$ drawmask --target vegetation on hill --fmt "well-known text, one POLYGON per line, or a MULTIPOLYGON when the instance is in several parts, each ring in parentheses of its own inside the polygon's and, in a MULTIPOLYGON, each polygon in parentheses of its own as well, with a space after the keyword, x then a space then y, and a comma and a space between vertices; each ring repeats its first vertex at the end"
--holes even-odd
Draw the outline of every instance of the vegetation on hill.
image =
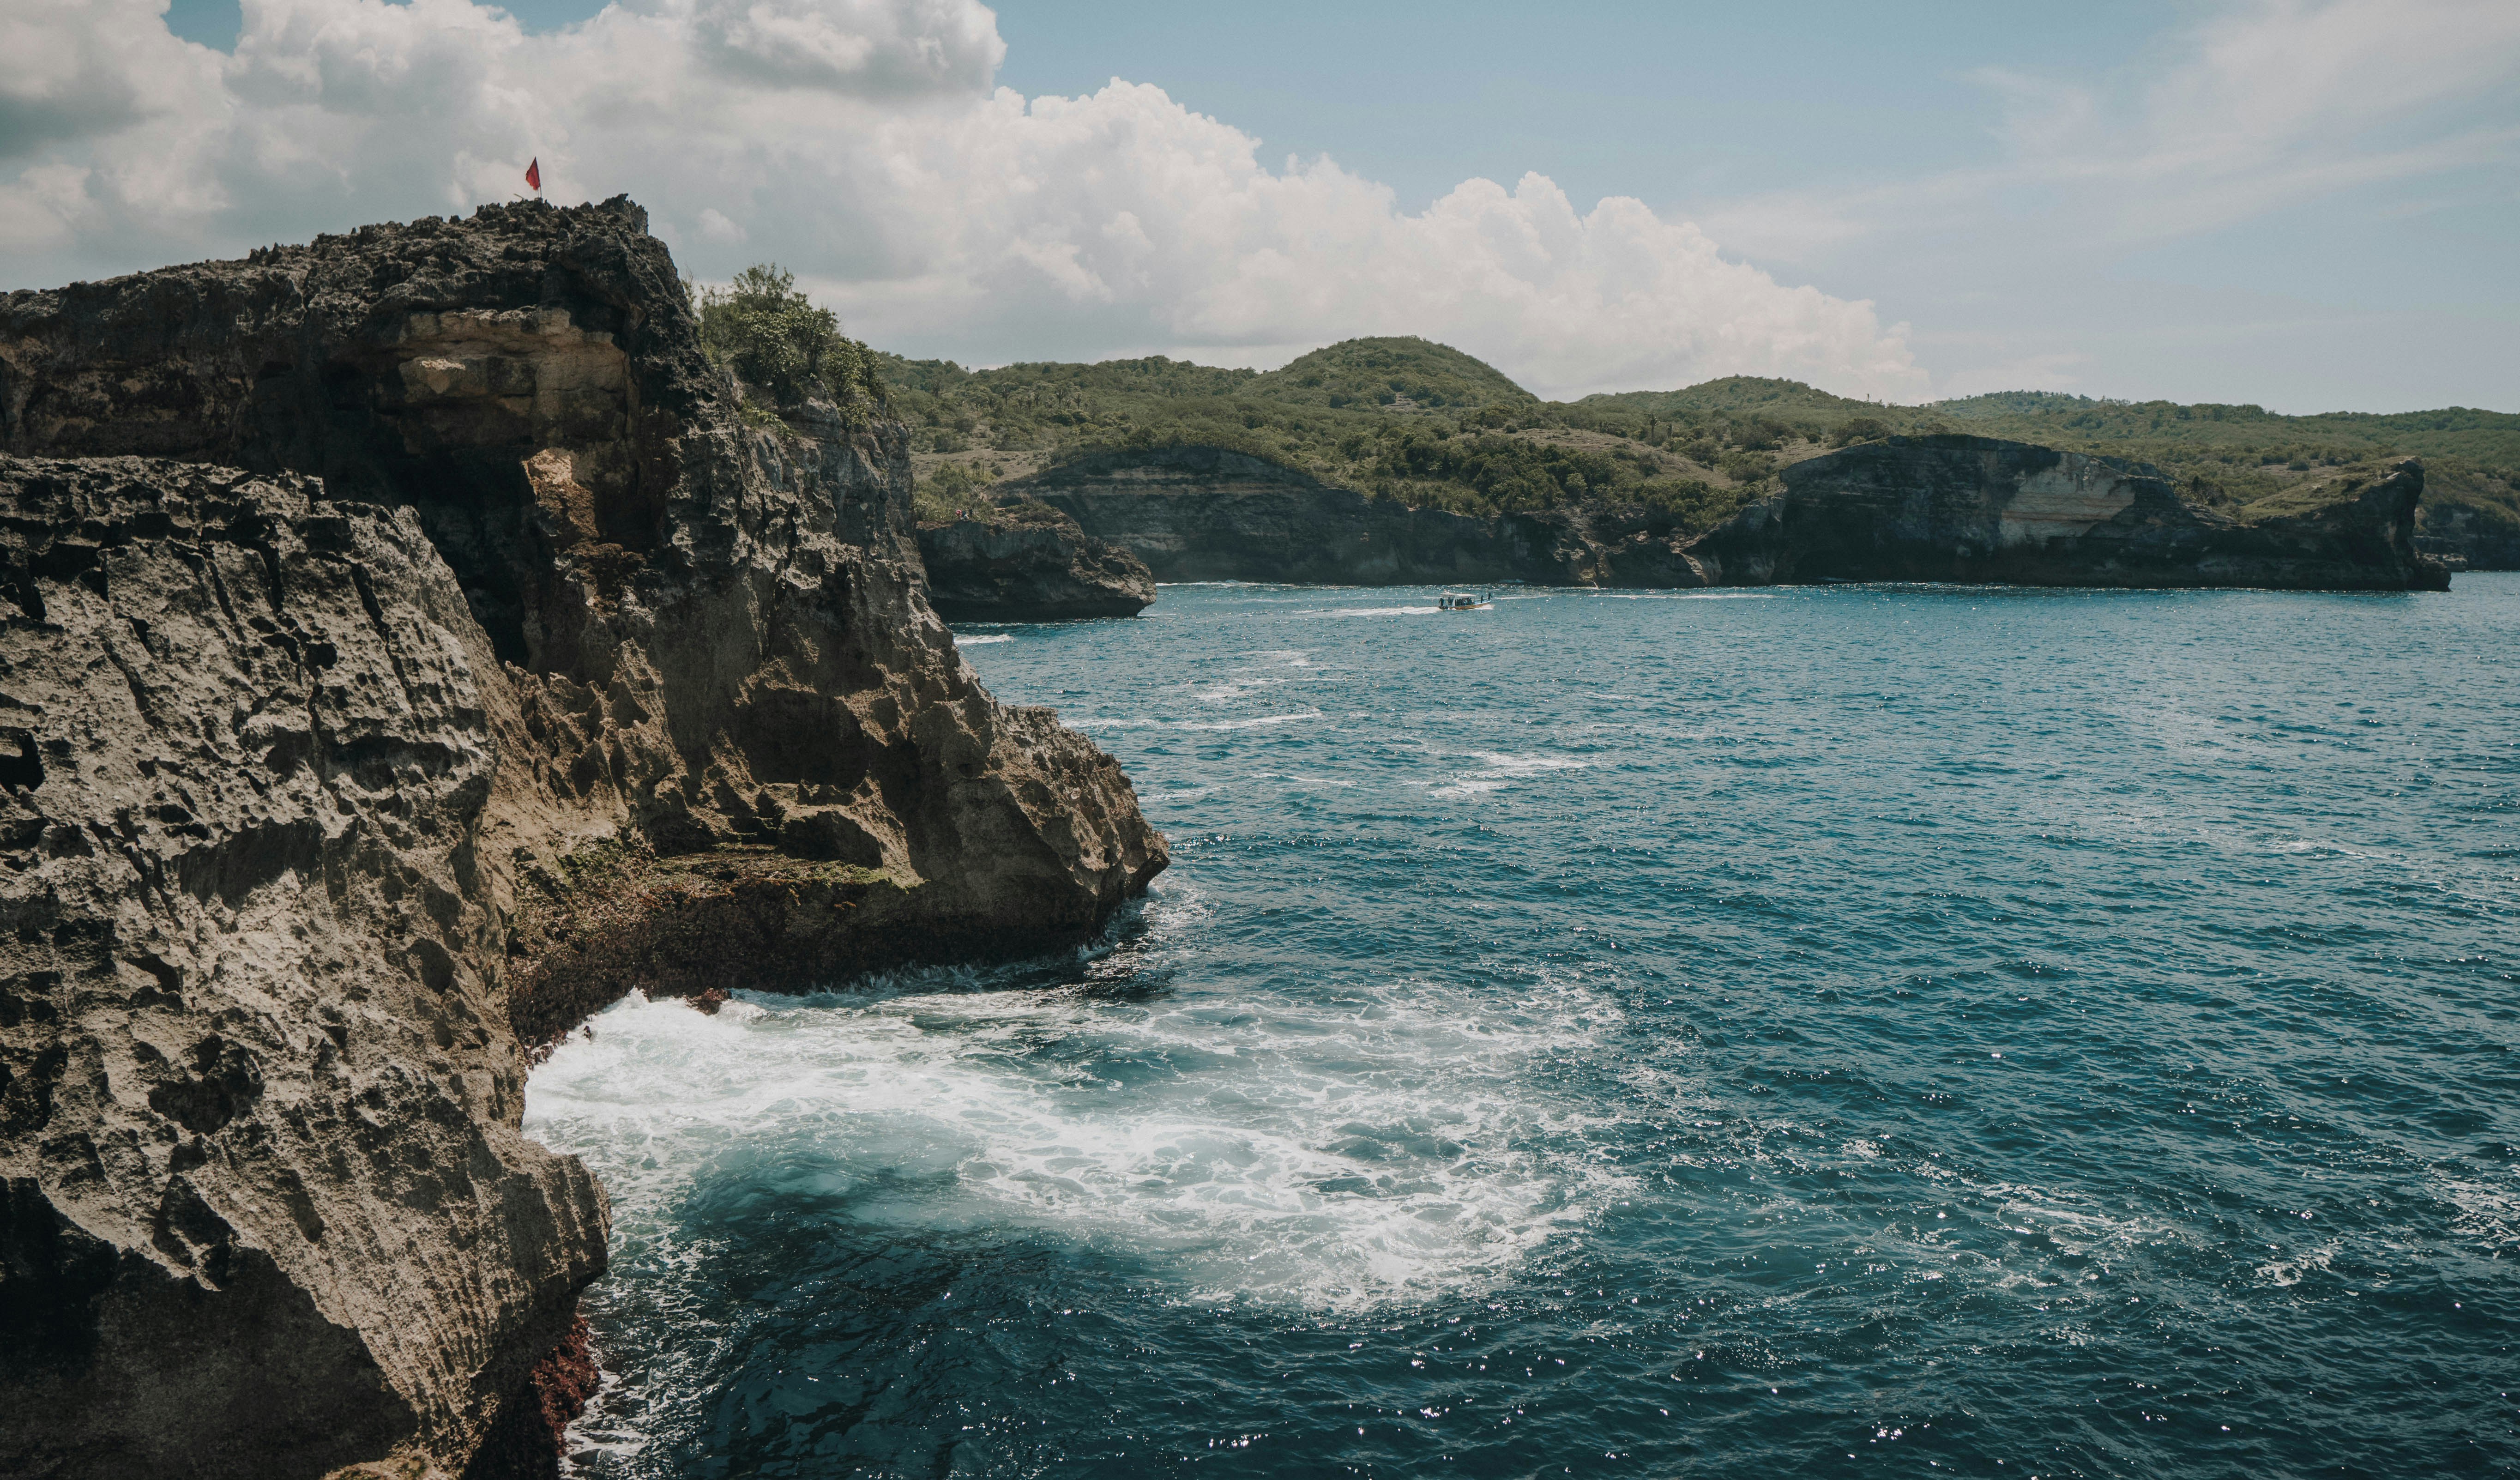
POLYGON ((1251 393, 1273 400, 1307 406, 1413 409, 1521 407, 1537 403, 1538 399, 1490 366, 1452 347, 1412 336, 1362 338, 1344 341, 1302 356, 1279 370, 1254 377, 1251 393))
POLYGON ((2520 416, 2462 408, 2400 414, 2278 415, 2260 406, 2114 401, 2046 392, 2004 392, 1912 407, 1886 406, 1839 397, 1791 381, 1736 377, 1673 391, 1596 395, 1577 404, 1595 411, 1723 426, 1773 426, 1830 443, 1897 433, 1958 431, 2116 457, 2159 467, 2200 501, 2243 511, 2297 506, 2306 490, 2342 493, 2406 456, 2423 456, 2428 467, 2424 525, 2438 524, 2449 511, 2461 511, 2505 544, 2520 540, 2520 416))
POLYGON ((1619 418, 1541 402, 1490 367, 1457 350, 1420 339, 1388 337, 1336 344, 1268 374, 1194 366, 1161 357, 1088 365, 1021 364, 977 373, 947 362, 877 357, 897 412, 915 425, 923 515, 965 506, 974 480, 1084 452, 1209 444, 1246 453, 1381 497, 1476 515, 1544 509, 1596 500, 1646 505, 1671 512, 1685 527, 1712 527, 1767 484, 1785 442, 1750 431, 1748 447, 1708 442, 1693 461, 1659 434, 1648 444, 1619 418))
POLYGON ((2254 405, 2180 405, 2016 391, 1910 407, 1840 397, 1793 381, 1733 376, 1676 390, 1590 396, 1576 403, 1544 403, 1472 356, 1418 338, 1371 338, 1330 345, 1267 374, 1197 366, 1161 357, 1096 364, 1025 364, 976 372, 946 362, 874 357, 915 437, 923 490, 943 479, 968 506, 993 478, 1089 451, 1192 444, 1226 446, 1381 497, 1480 515, 1598 501, 1668 510, 1684 529, 1710 527, 1774 487, 1778 468, 1838 446, 1899 434, 1968 432, 2126 459, 2163 469, 2193 498, 2245 513, 2339 494, 2409 454, 2427 459, 2427 521, 2455 509, 2503 539, 2520 539, 2520 416, 2459 408, 2394 415, 2277 416, 2254 405))
POLYGON ((2449 511, 2461 511, 2504 541, 2520 540, 2520 416, 2464 408, 2395 414, 2333 413, 2286 417, 2254 405, 2128 402, 2039 392, 2005 392, 1944 402, 1917 409, 1953 429, 2137 460, 2162 468, 2197 498, 2254 509, 2297 502, 2304 489, 2347 489, 2408 456, 2423 457, 2428 477, 2422 523, 2433 526, 2449 511))
MULTIPOLYGON (((694 294, 703 351, 782 411, 792 411, 813 394, 827 397, 852 420, 882 404, 887 396, 873 352, 863 343, 844 336, 835 316, 793 290, 793 275, 770 263, 745 268, 727 289, 699 288, 694 294)), ((747 403, 746 411, 762 417, 771 413, 747 403)))

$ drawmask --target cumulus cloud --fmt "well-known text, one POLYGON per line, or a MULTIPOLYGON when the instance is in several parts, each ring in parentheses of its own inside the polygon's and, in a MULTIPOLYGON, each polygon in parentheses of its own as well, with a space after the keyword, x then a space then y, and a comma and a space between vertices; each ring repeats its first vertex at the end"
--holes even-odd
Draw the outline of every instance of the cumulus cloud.
POLYGON ((248 0, 233 56, 175 39, 162 24, 163 0, 42 0, 0 22, 0 244, 22 285, 139 267, 510 197, 532 157, 558 199, 627 192, 643 202, 687 268, 716 278, 759 257, 783 261, 875 342, 980 362, 1186 349, 1251 363, 1358 334, 1419 334, 1469 349, 1546 394, 1673 385, 1731 372, 1794 376, 1851 393, 1914 397, 1926 383, 1902 336, 1866 303, 1834 298, 1725 257, 1699 229, 1617 197, 1581 210, 1547 177, 1466 182, 1420 213, 1329 159, 1263 161, 1257 140, 1148 86, 1117 81, 1088 97, 1028 99, 991 84, 1005 50, 990 11, 968 0, 625 0, 570 29, 539 36, 471 0, 248 0))

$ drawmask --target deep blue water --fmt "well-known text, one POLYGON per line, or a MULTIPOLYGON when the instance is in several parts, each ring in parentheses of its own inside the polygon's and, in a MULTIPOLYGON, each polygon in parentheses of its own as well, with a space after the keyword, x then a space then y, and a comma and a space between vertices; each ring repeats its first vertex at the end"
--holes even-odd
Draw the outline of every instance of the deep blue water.
POLYGON ((610 1384, 580 1431, 589 1475, 1521 1475, 2424 1476, 2520 1469, 2520 577, 2463 574, 2448 597, 1842 588, 1638 597, 1518 592, 1485 614, 1436 616, 1425 592, 1175 586, 1139 621, 966 630, 966 652, 1000 698, 1051 704, 1122 759, 1177 863, 1102 949, 1006 969, 910 974, 814 1000, 750 997, 713 1018, 673 1004, 625 1003, 534 1074, 528 1125, 597 1166, 616 1197, 615 1270, 591 1298, 610 1384))

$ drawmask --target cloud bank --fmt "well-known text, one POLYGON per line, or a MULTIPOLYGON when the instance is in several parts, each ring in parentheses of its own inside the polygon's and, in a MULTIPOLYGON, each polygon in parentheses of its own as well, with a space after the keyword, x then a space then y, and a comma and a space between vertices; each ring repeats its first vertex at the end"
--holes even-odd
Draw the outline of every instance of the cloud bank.
POLYGON ((1467 181, 1419 214, 1401 210, 1392 191, 1323 158, 1268 164, 1257 140, 1148 86, 1117 81, 1087 97, 1027 99, 992 84, 1006 50, 990 11, 968 0, 628 0, 578 26, 541 36, 470 0, 248 0, 233 56, 177 39, 163 26, 163 0, 40 0, 0 17, 0 251, 18 288, 136 269, 383 219, 459 212, 515 194, 532 157, 556 200, 632 194, 688 270, 715 279, 752 260, 780 260, 878 344, 978 362, 1167 351, 1258 364, 1358 334, 1418 334, 1480 354, 1544 395, 1676 385, 1730 373, 1793 376, 1845 393, 1914 399, 1928 387, 1899 326, 1883 326, 1869 303, 1832 297, 1724 257, 1706 233, 1619 197, 1581 210, 1547 177, 1467 181))

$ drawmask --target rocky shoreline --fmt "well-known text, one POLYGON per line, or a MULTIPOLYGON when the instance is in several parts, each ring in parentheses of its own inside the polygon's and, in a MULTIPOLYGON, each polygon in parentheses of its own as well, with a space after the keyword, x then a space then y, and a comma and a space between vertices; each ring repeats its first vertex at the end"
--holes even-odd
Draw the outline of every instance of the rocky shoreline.
POLYGON ((1244 453, 1206 446, 1092 454, 1000 485, 999 497, 1042 502, 1072 516, 1085 534, 1132 551, 1163 581, 1233 580, 1371 585, 1498 582, 1634 588, 1686 588, 1822 581, 1918 581, 2083 586, 2393 590, 2447 590, 2449 567, 2417 549, 2413 532, 2423 469, 2411 460, 2367 484, 2341 486, 2293 510, 2253 520, 2186 500, 2157 469, 1986 437, 1889 437, 1787 466, 1778 490, 1712 528, 1694 532, 1653 508, 1598 504, 1480 517, 1376 499, 1244 453))
POLYGON ((923 596, 902 429, 837 406, 803 407, 783 431, 742 418, 734 384, 703 357, 674 266, 633 203, 518 204, 8 299, 0 307, 1 784, 6 790, 0 1009, 0 1471, 63 1476, 552 1473, 554 1430, 587 1386, 576 1292, 604 1271, 608 1207, 592 1176, 518 1133, 527 1049, 621 992, 811 984, 874 964, 1041 949, 1094 932, 1168 860, 1115 762, 1044 711, 1000 706, 976 683, 923 596))

